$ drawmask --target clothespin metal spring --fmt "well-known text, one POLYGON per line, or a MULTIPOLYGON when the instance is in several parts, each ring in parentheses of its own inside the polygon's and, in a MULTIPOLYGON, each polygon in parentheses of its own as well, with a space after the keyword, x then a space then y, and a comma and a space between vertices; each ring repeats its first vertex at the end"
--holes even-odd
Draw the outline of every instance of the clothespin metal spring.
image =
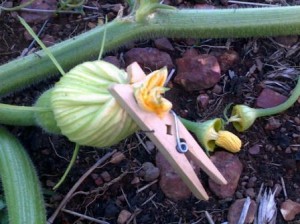
POLYGON ((186 153, 188 150, 188 146, 186 142, 181 139, 179 135, 178 118, 175 112, 171 110, 172 111, 170 111, 174 118, 175 122, 175 134, 177 146, 176 144, 176 150, 180 153, 186 153))

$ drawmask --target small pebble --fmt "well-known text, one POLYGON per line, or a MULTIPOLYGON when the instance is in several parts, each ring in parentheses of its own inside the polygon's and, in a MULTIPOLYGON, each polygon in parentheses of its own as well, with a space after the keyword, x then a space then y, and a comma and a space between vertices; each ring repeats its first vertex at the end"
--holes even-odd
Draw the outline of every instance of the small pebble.
POLYGON ((230 50, 224 52, 218 56, 217 57, 220 64, 221 70, 223 73, 228 71, 230 69, 234 67, 238 63, 240 59, 239 55, 236 51, 230 50))
POLYGON ((249 196, 251 198, 255 198, 256 196, 256 194, 254 188, 247 188, 245 192, 246 196, 249 196))
POLYGON ((206 54, 202 54, 197 56, 189 57, 185 56, 176 60, 177 70, 177 74, 174 79, 175 82, 183 87, 187 91, 199 91, 205 89, 211 88, 219 82, 221 77, 220 68, 217 58, 213 56, 206 54))
POLYGON ((207 107, 209 103, 209 96, 206 94, 200 94, 197 98, 197 102, 198 108, 199 110, 203 110, 207 109, 207 107))
POLYGON ((142 166, 143 176, 142 176, 144 180, 145 181, 150 182, 157 179, 159 177, 160 173, 160 172, 159 168, 155 167, 152 163, 148 162, 145 162, 142 166))
POLYGON ((281 123, 280 120, 276 119, 272 117, 269 119, 268 118, 268 123, 266 124, 264 128, 266 129, 264 130, 270 130, 268 131, 277 129, 280 127, 281 127, 281 123))
POLYGON ((102 178, 101 177, 97 177, 94 181, 94 183, 98 186, 100 186, 104 184, 104 182, 102 178))
POLYGON ((112 164, 117 164, 124 160, 126 158, 124 154, 125 153, 120 152, 116 152, 112 157, 110 161, 112 164))
POLYGON ((255 186, 257 179, 256 177, 251 177, 248 182, 247 187, 249 188, 253 188, 255 186))
POLYGON ((213 87, 212 91, 213 93, 218 94, 222 94, 223 91, 222 86, 221 86, 217 84, 213 87))
POLYGON ((124 54, 124 59, 126 63, 126 66, 134 62, 136 62, 146 71, 154 71, 158 69, 160 69, 165 66, 167 66, 169 72, 174 66, 172 59, 168 53, 161 51, 156 48, 152 48, 148 47, 146 48, 133 48, 128 51, 124 54))
POLYGON ((239 191, 238 190, 235 194, 236 198, 241 199, 243 198, 243 194, 239 191))
POLYGON ((147 150, 151 153, 154 151, 155 147, 154 143, 151 141, 146 141, 145 144, 147 148, 147 150))
POLYGON ((119 214, 117 221, 118 224, 124 224, 128 221, 132 214, 128 211, 126 210, 122 210, 119 214))
POLYGON ((256 155, 260 154, 260 148, 261 146, 257 144, 253 145, 253 146, 249 148, 248 152, 250 152, 248 153, 252 155, 256 155))
POLYGON ((158 38, 160 39, 156 39, 154 42, 154 43, 156 47, 157 48, 161 50, 169 51, 173 51, 175 50, 170 41, 166 38, 158 38))
POLYGON ((105 182, 107 182, 111 181, 111 175, 106 171, 105 171, 100 174, 100 175, 105 182))
POLYGON ((139 177, 134 177, 131 182, 132 185, 137 185, 141 182, 140 181, 139 177))

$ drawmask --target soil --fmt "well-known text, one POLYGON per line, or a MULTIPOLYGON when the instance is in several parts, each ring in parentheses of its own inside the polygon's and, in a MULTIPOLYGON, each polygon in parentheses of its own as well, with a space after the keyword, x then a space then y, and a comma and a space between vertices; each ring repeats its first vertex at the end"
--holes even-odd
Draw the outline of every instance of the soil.
MULTIPOLYGON (((281 177, 284 180, 288 198, 300 202, 300 104, 299 102, 287 111, 272 118, 281 124, 273 130, 267 127, 274 121, 270 118, 258 119, 249 131, 237 134, 243 141, 243 149, 237 154, 244 167, 235 195, 226 199, 219 199, 209 190, 205 174, 201 174, 203 184, 210 196, 210 201, 199 201, 193 196, 186 200, 175 202, 167 198, 161 190, 157 181, 151 184, 140 179, 137 184, 131 183, 145 161, 155 164, 156 150, 151 150, 149 155, 135 134, 111 148, 105 149, 82 147, 75 164, 63 185, 56 192, 51 189, 63 174, 72 155, 74 144, 62 136, 50 135, 35 127, 8 127, 21 141, 31 157, 38 173, 44 192, 48 215, 53 213, 61 201, 81 176, 101 157, 114 150, 124 153, 125 159, 118 164, 105 163, 86 178, 66 205, 65 210, 61 211, 55 220, 55 223, 97 223, 69 213, 74 212, 111 223, 117 223, 118 216, 123 209, 133 213, 131 223, 209 223, 205 217, 205 211, 209 212, 216 224, 227 221, 228 208, 236 200, 247 196, 247 189, 253 188, 254 193, 251 197, 255 199, 262 183, 273 189, 277 185, 282 186, 281 177), (249 148, 259 145, 260 149, 257 154, 250 153, 249 148), (256 180, 250 187, 249 182, 251 178, 256 180)), ((200 92, 209 95, 209 102, 206 108, 202 109, 198 107, 197 101, 198 91, 188 92, 171 81, 172 88, 166 97, 172 102, 177 113, 190 119, 200 121, 223 116, 223 110, 229 103, 255 106, 255 102, 262 88, 266 86, 284 95, 288 94, 293 88, 298 74, 296 69, 299 65, 299 49, 298 37, 268 38, 227 39, 168 39, 176 49, 170 54, 174 62, 188 49, 195 48, 200 53, 216 54, 230 49, 236 52, 240 59, 238 64, 223 72, 221 81, 217 84, 223 88, 222 94, 217 94, 211 89, 200 92), (263 61, 262 67, 252 71, 254 65, 258 66, 263 61), (230 74, 236 74, 231 79, 230 74)), ((40 37, 56 43, 69 38, 92 28, 98 23, 98 19, 107 15, 111 21, 118 13, 106 4, 121 4, 126 8, 126 3, 119 1, 98 1, 86 0, 85 5, 99 8, 99 10, 86 10, 86 15, 60 14, 50 18, 46 24, 40 37)), ((16 12, 1 12, 0 17, 0 65, 20 56, 32 41, 16 18, 16 12)), ((40 94, 54 84, 58 77, 53 78, 1 99, 2 102, 20 105, 31 105, 40 94)), ((209 1, 172 1, 176 7, 193 7, 196 3, 225 8, 233 6, 215 0, 209 1)), ((142 42, 131 43, 115 52, 105 54, 122 58, 123 53, 134 47, 155 47, 154 40, 150 39, 142 42)), ((268 4, 295 4, 294 1, 270 1, 258 0, 253 2, 268 4)), ((276 197, 277 207, 285 200, 282 190, 276 197)), ((32 25, 35 30, 40 31, 44 21, 32 25)), ((286 223, 278 210, 277 223, 286 223)), ((148 142, 147 138, 142 134, 142 142, 148 142)), ((300 214, 294 220, 300 223, 300 214)), ((245 7, 244 5, 234 5, 234 7, 245 7)), ((38 48, 35 43, 32 48, 38 48)))

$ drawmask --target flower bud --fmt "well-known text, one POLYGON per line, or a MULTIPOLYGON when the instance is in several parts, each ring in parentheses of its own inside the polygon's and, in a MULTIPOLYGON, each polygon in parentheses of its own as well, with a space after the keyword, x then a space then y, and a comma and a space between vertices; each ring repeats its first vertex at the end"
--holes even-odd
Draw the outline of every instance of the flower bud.
POLYGON ((81 145, 99 147, 107 147, 117 143, 130 135, 139 128, 122 107, 120 107, 113 96, 109 93, 108 88, 114 84, 122 84, 129 83, 128 76, 126 72, 117 68, 113 65, 104 61, 95 61, 93 62, 86 62, 77 66, 72 69, 57 82, 51 93, 51 105, 56 122, 62 134, 66 136, 70 141, 75 142, 81 145))

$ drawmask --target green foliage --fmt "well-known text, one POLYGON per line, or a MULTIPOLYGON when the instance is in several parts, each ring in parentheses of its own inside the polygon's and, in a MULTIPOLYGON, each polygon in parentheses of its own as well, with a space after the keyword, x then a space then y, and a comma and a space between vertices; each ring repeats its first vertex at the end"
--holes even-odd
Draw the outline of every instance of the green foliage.
POLYGON ((1 194, 0 196, 0 223, 3 224, 9 224, 8 214, 5 201, 3 196, 1 194))

